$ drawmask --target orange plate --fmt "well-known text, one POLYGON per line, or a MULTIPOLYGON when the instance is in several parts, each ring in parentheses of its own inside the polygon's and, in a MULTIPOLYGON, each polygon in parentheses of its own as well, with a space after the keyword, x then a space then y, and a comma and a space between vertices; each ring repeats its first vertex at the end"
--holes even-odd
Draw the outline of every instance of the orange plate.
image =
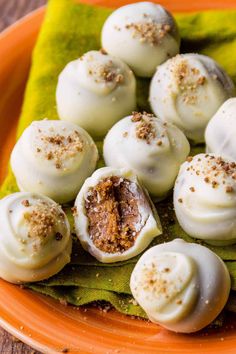
MULTIPOLYGON (((114 311, 105 313, 93 308, 83 309, 70 306, 65 307, 52 299, 21 288, 0 280, 0 325, 24 342, 43 352, 56 353, 67 347, 71 353, 94 353, 98 354, 127 353, 131 354, 174 353, 216 353, 223 352, 236 353, 236 317, 230 316, 228 326, 214 331, 203 332, 193 335, 179 335, 171 333, 154 324, 122 315, 114 311)), ((30 64, 31 53, 46 10, 42 7, 0 34, 0 154, 1 158, 0 169, 0 183, 4 177, 10 152, 15 140, 15 130, 21 106, 24 89, 30 64)), ((231 8, 236 7, 236 0, 199 0, 195 2, 184 0, 175 1, 171 0, 162 0, 161 3, 172 11, 188 11, 215 8, 231 8)), ((129 2, 125 0, 116 0, 112 1, 106 0, 82 0, 84 2, 102 5, 117 6, 129 2)))

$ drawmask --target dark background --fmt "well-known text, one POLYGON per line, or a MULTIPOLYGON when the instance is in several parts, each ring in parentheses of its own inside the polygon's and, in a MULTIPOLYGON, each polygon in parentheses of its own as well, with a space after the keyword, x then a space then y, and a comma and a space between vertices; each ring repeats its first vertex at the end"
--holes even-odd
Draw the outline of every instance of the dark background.
MULTIPOLYGON (((31 11, 45 4, 47 0, 0 0, 0 31, 4 30, 7 27, 31 11)), ((25 345, 0 328, 0 354, 38 354, 40 353, 33 350, 33 349, 25 345)))

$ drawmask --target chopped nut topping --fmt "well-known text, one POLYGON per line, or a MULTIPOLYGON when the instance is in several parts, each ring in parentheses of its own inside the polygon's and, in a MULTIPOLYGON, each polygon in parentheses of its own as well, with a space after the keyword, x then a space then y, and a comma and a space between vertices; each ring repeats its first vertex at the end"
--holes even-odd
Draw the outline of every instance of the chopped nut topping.
POLYGON ((218 182, 214 180, 213 182, 212 180, 212 187, 215 188, 217 187, 218 183, 218 182))
POLYGON ((226 189, 226 193, 232 193, 234 190, 232 186, 227 186, 226 189))
POLYGON ((134 122, 138 122, 142 120, 142 113, 138 112, 134 112, 136 111, 132 112, 132 116, 131 121, 134 122))
POLYGON ((21 203, 23 206, 28 207, 30 206, 29 200, 23 200, 21 203))
POLYGON ((150 18, 148 20, 144 22, 140 22, 132 23, 126 25, 125 28, 132 31, 132 37, 135 38, 139 37, 141 43, 148 43, 152 45, 152 46, 160 44, 163 39, 167 33, 171 32, 171 26, 168 24, 161 24, 157 23, 150 18))
POLYGON ((43 150, 37 148, 37 152, 41 152, 44 153, 45 158, 50 161, 53 160, 55 161, 55 167, 58 169, 62 168, 64 159, 73 157, 77 154, 83 150, 83 144, 82 140, 78 131, 76 130, 67 136, 57 134, 53 134, 53 128, 51 135, 42 135, 41 140, 46 144, 43 150))
POLYGON ((123 178, 113 176, 99 182, 96 187, 91 188, 87 195, 85 202, 85 206, 89 223, 89 234, 95 246, 104 252, 113 253, 119 252, 122 253, 132 247, 143 226, 141 223, 142 217, 139 211, 138 204, 142 203, 146 205, 148 203, 144 194, 135 183, 123 178))
POLYGON ((195 192, 195 188, 193 187, 191 187, 189 188, 191 192, 195 192))
MULTIPOLYGON (((143 270, 145 274, 146 275, 142 278, 144 279, 143 289, 146 290, 148 289, 154 293, 163 295, 168 300, 172 292, 173 293, 178 292, 179 284, 183 282, 183 280, 179 274, 178 280, 178 284, 172 280, 167 280, 165 276, 165 272, 169 272, 173 269, 169 268, 160 269, 155 263, 150 263, 152 264, 145 264, 143 270)), ((178 302, 180 300, 176 300, 178 304, 178 302)))
POLYGON ((179 203, 183 203, 183 199, 181 198, 179 198, 178 201, 179 203))
POLYGON ((98 64, 94 62, 93 63, 89 70, 89 75, 93 76, 95 80, 96 83, 103 82, 108 82, 106 83, 112 82, 116 82, 114 83, 121 84, 124 80, 124 75, 119 72, 118 71, 116 67, 114 66, 113 61, 109 61, 109 63, 105 64, 98 64))
POLYGON ((103 48, 101 48, 100 51, 101 54, 106 55, 107 55, 107 53, 105 49, 103 48))
POLYGON ((176 305, 177 304, 181 305, 182 303, 182 299, 181 301, 180 299, 176 301, 176 305))
MULTIPOLYGON (((63 213, 59 210, 58 210, 57 206, 51 205, 43 201, 39 201, 39 202, 31 207, 29 211, 25 212, 24 217, 28 227, 28 237, 34 239, 38 239, 42 242, 51 234, 55 228, 60 222, 64 222, 65 218, 63 213)), ((54 235, 58 238, 58 232, 54 235)))
POLYGON ((235 184, 236 168, 236 162, 230 162, 226 161, 221 157, 216 157, 213 155, 205 154, 206 161, 202 164, 203 159, 199 158, 195 160, 197 164, 193 164, 188 168, 186 170, 193 174, 194 171, 198 176, 202 176, 204 182, 210 184, 212 188, 216 188, 221 185, 225 185, 225 192, 230 193, 234 192, 234 188, 231 183, 235 184))
POLYGON ((71 208, 71 209, 73 216, 76 216, 77 214, 77 207, 75 206, 71 208))
POLYGON ((175 74, 176 81, 179 86, 180 90, 182 91, 183 101, 184 102, 188 104, 195 104, 197 100, 197 96, 196 92, 198 87, 204 85, 206 81, 206 77, 204 76, 200 76, 200 72, 197 68, 191 67, 189 65, 187 61, 183 59, 179 61, 180 56, 176 56, 177 60, 175 63, 174 70, 174 76, 175 74))
MULTIPOLYGON (((141 113, 137 112, 133 112, 133 114, 131 120, 132 122, 137 123, 136 128, 136 136, 138 139, 145 140, 149 145, 152 141, 152 140, 156 138, 156 131, 155 127, 153 123, 153 115, 145 112, 141 113)), ((160 146, 163 143, 161 142, 160 146)))

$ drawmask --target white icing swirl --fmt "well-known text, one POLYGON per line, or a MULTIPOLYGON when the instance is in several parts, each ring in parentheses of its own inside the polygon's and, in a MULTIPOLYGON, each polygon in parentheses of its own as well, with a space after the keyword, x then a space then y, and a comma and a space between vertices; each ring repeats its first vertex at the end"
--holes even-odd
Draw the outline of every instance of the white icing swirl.
POLYGON ((151 321, 155 322, 172 331, 186 333, 196 332, 211 323, 218 315, 226 304, 229 295, 230 287, 230 277, 227 269, 222 260, 207 248, 197 244, 188 243, 180 239, 174 241, 154 246, 143 254, 137 263, 132 273, 130 283, 131 290, 134 297, 139 304, 145 311, 151 321))
POLYGON ((235 243, 236 239, 236 162, 211 154, 199 154, 183 164, 178 175, 174 189, 174 202, 175 212, 178 220, 183 229, 191 236, 196 238, 203 239, 209 242, 217 244, 230 244, 235 243))
POLYGON ((234 86, 232 81, 221 67, 213 60, 207 56, 196 54, 181 54, 169 60, 157 68, 157 70, 152 80, 150 88, 150 101, 153 112, 163 120, 171 122, 184 131, 187 137, 195 142, 204 142, 204 132, 207 124, 220 106, 225 100, 233 95, 234 91, 234 86))
POLYGON ((96 146, 91 137, 81 128, 69 122, 42 120, 44 121, 35 121, 25 130, 13 149, 11 157, 11 165, 20 190, 25 191, 36 192, 47 196, 58 202, 64 203, 74 199, 78 192, 84 181, 95 169, 98 158, 98 154, 96 146))
POLYGON ((134 113, 133 115, 125 118, 116 123, 108 133, 104 142, 104 157, 106 165, 118 168, 131 168, 152 196, 160 199, 166 196, 173 186, 181 164, 186 158, 189 153, 190 149, 189 143, 183 133, 176 127, 169 123, 163 123, 160 119, 147 114, 134 113))
POLYGON ((8 281, 15 283, 30 282, 37 281, 48 278, 61 270, 70 260, 71 249, 72 243, 70 233, 70 227, 66 216, 60 206, 50 199, 38 194, 22 192, 18 192, 10 195, 0 200, 0 277, 8 281))
POLYGON ((63 120, 72 122, 79 125, 90 133, 94 137, 99 138, 105 135, 106 133, 113 124, 125 115, 130 113, 136 106, 136 94, 135 96, 136 84, 135 78, 129 67, 119 59, 98 51, 90 51, 77 60, 68 63, 59 76, 56 94, 57 106, 59 117, 63 120))

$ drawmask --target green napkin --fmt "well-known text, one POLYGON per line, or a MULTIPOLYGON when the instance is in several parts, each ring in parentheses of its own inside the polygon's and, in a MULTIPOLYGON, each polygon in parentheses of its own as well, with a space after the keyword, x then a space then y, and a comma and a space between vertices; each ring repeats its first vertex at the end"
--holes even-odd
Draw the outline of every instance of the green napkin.
MULTIPOLYGON (((58 118, 56 110, 55 93, 58 75, 68 62, 77 58, 86 51, 100 48, 100 32, 105 19, 113 10, 76 3, 72 0, 49 0, 47 12, 33 55, 32 65, 17 133, 18 137, 32 121, 45 118, 54 119, 58 118)), ((138 257, 127 261, 114 264, 103 264, 98 262, 82 249, 78 241, 74 238, 72 261, 57 275, 43 282, 27 285, 31 289, 72 304, 80 306, 95 301, 106 301, 110 303, 119 311, 131 315, 146 317, 143 311, 134 301, 130 293, 129 282, 130 275, 138 257)), ((211 56, 220 63, 236 82, 236 11, 211 11, 193 14, 177 14, 176 19, 180 28, 180 32, 182 39, 182 52, 199 52, 211 56)), ((171 198, 157 205, 163 227, 163 235, 155 239, 153 244, 169 241, 177 237, 181 237, 190 243, 195 241, 185 234, 178 224, 174 216, 171 198)), ((232 278, 232 289, 236 291, 236 245, 227 247, 209 247, 221 257, 226 262, 232 278)), ((140 109, 149 110, 147 99, 149 80, 145 79, 138 79, 138 104, 140 109)), ((16 191, 17 186, 10 170, 8 175, 0 190, 0 197, 16 191)), ((232 293, 228 308, 236 313, 236 296, 232 293)), ((73 229, 73 220, 68 205, 65 208, 73 229)), ((193 154, 202 151, 203 147, 193 148, 193 154)), ((100 152, 102 144, 98 142, 100 152)), ((99 166, 104 164, 101 158, 99 166)))

